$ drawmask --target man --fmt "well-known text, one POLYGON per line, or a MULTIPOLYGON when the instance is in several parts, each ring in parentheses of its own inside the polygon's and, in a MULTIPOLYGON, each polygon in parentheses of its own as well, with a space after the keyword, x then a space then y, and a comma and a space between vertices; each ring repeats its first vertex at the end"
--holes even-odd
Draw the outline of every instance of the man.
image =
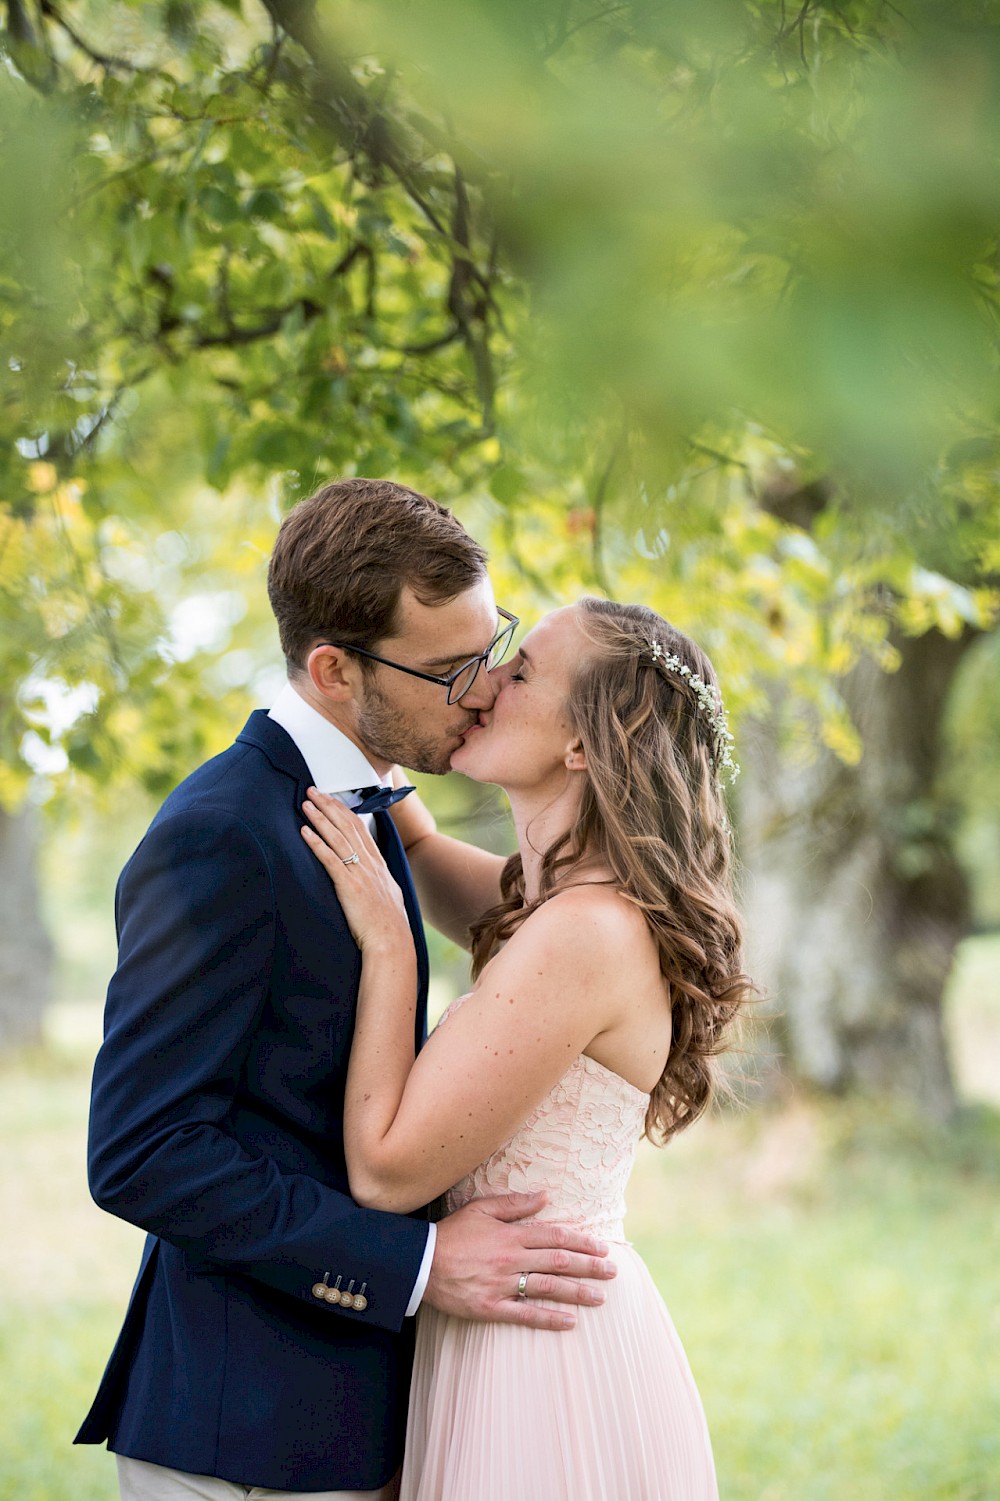
POLYGON ((421 1300, 470 1318, 508 1320, 555 1330, 575 1316, 516 1296, 526 1271, 556 1304, 596 1303, 603 1251, 587 1236, 522 1219, 541 1206, 537 1195, 473 1204, 439 1224, 359 1208, 349 1197, 342 1136, 342 1108, 361 962, 326 874, 300 835, 307 786, 337 793, 366 817, 404 894, 418 954, 420 1032, 423 1036, 428 960, 405 856, 385 806, 392 763, 441 774, 469 726, 494 699, 487 670, 512 626, 498 617, 482 551, 447 511, 425 497, 389 482, 347 479, 327 486, 289 513, 279 533, 267 581, 290 677, 271 713, 255 712, 233 747, 194 773, 170 795, 121 876, 116 902, 120 963, 109 988, 105 1040, 95 1066, 90 1145, 91 1189, 98 1204, 150 1232, 124 1326, 78 1442, 109 1442, 125 1499, 199 1497, 222 1501, 270 1495, 390 1496, 401 1455, 414 1311, 421 1300))

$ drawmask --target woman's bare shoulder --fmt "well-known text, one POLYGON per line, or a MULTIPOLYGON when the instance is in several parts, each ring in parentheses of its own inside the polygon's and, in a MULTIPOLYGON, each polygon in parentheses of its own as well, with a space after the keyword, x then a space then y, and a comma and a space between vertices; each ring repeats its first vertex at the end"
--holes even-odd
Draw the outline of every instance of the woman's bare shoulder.
POLYGON ((556 893, 538 911, 542 912, 547 905, 562 915, 562 920, 569 922, 598 924, 602 933, 649 931, 646 920, 640 908, 610 880, 589 880, 570 885, 556 893))
POLYGON ((608 965, 618 965, 624 952, 637 958, 648 950, 651 956, 656 949, 642 911, 614 886, 606 882, 588 881, 566 887, 536 907, 506 945, 506 949, 524 955, 531 951, 542 957, 556 957, 573 969, 607 969, 608 965))

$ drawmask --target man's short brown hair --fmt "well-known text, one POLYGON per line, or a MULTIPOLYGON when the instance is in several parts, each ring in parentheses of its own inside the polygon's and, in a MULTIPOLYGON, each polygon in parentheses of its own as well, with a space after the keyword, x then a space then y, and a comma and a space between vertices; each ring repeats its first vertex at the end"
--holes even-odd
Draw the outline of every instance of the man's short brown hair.
POLYGON ((486 553, 447 509, 420 493, 385 479, 348 478, 329 483, 292 509, 280 528, 268 570, 268 592, 289 671, 301 670, 315 642, 322 640, 373 649, 381 639, 394 633, 402 587, 408 584, 422 604, 443 604, 486 577, 486 553))

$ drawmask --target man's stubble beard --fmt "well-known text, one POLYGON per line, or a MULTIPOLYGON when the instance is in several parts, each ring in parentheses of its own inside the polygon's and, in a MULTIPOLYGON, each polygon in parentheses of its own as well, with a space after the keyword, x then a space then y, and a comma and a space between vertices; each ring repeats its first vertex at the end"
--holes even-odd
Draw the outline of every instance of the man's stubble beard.
MULTIPOLYGON (((423 774, 442 775, 450 771, 450 758, 454 747, 442 745, 440 740, 419 735, 401 711, 370 679, 365 687, 365 696, 359 712, 357 727, 358 736, 364 748, 373 756, 423 774)), ((460 706, 453 706, 460 712, 460 706)))

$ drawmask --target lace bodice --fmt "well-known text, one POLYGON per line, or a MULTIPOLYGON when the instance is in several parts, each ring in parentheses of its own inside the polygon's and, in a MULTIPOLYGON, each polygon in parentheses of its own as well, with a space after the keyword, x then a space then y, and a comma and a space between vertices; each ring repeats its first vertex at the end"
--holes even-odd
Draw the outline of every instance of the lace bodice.
MULTIPOLYGON (((535 1218, 584 1226, 606 1239, 623 1240, 624 1192, 631 1171, 650 1096, 596 1060, 581 1054, 511 1138, 446 1194, 447 1209, 451 1213, 473 1199, 502 1193, 547 1190, 549 1201, 535 1218)), ((448 1007, 439 1025, 470 997, 462 996, 448 1007)))

